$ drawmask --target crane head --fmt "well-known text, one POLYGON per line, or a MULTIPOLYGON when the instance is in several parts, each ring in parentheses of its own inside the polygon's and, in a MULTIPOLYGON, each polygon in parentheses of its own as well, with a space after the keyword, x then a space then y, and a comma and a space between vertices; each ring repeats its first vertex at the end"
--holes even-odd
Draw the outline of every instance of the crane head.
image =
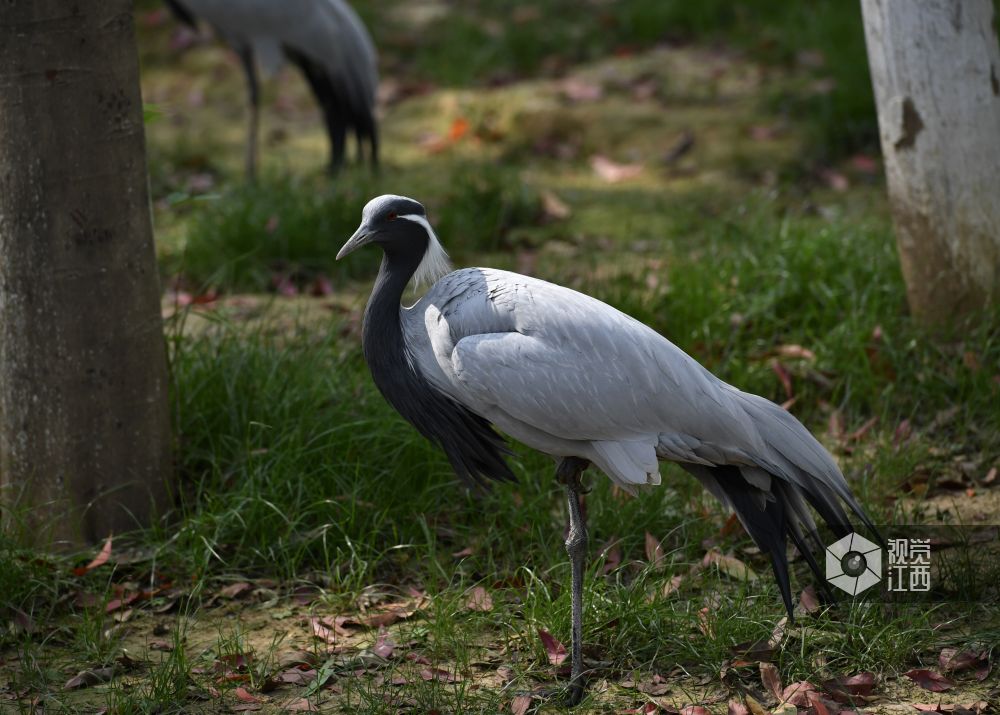
POLYGON ((413 199, 396 195, 383 195, 370 200, 363 209, 361 225, 342 247, 336 257, 337 261, 368 243, 379 244, 387 254, 415 257, 413 277, 417 285, 434 281, 451 270, 447 256, 426 216, 424 206, 413 199))

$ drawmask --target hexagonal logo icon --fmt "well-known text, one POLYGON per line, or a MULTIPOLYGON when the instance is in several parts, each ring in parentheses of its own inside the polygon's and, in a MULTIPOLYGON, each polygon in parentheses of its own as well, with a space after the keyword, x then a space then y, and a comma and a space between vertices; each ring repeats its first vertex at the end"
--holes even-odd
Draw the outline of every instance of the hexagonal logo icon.
POLYGON ((882 547, 853 532, 826 547, 826 578, 831 584, 853 596, 859 594, 882 580, 882 547))

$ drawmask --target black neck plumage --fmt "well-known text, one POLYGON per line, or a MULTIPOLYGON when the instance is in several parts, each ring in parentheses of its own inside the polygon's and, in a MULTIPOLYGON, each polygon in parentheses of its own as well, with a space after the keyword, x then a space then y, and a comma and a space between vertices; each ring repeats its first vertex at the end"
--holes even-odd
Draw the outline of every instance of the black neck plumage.
POLYGON ((419 264, 423 253, 391 251, 385 254, 364 315, 363 328, 363 351, 375 384, 388 402, 427 439, 440 446, 445 452, 456 474, 468 483, 483 484, 486 479, 509 480, 515 479, 503 457, 510 452, 503 440, 493 429, 489 422, 436 389, 425 379, 415 361, 410 358, 403 328, 400 303, 406 286, 419 264))

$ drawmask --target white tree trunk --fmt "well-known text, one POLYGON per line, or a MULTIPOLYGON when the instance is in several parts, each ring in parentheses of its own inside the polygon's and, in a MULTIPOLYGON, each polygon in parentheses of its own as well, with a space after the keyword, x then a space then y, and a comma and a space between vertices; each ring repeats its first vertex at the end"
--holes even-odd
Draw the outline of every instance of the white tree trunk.
POLYGON ((861 0, 870 68, 878 112, 881 142, 898 246, 912 312, 926 323, 939 324, 1000 299, 1000 56, 991 0, 861 0))

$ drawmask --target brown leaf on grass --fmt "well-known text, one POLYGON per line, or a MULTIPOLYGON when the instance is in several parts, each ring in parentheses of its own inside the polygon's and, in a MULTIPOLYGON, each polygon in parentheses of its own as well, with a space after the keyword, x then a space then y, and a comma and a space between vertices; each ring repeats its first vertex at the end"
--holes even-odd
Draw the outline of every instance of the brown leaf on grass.
POLYGON ((800 595, 799 602, 803 610, 808 614, 813 614, 819 611, 820 606, 817 594, 814 586, 810 585, 804 589, 800 595))
POLYGON ((26 613, 22 610, 17 608, 13 608, 13 615, 11 619, 11 629, 16 635, 21 633, 31 635, 35 630, 35 625, 33 619, 26 613))
POLYGON ((781 694, 780 701, 783 703, 788 703, 800 707, 809 707, 809 696, 812 692, 818 694, 819 690, 811 683, 807 681, 798 681, 785 686, 781 694))
POLYGON ((279 683, 302 686, 310 684, 317 676, 317 670, 310 668, 304 670, 296 667, 292 667, 282 671, 276 675, 276 679, 279 683))
POLYGON ((490 612, 493 608, 493 603, 492 598, 483 586, 476 586, 471 591, 466 601, 466 607, 470 610, 482 612, 490 612))
POLYGON ((422 669, 419 674, 424 681, 435 681, 447 683, 454 683, 459 682, 463 679, 458 675, 441 668, 432 667, 422 669))
POLYGON ((697 618, 699 630, 708 638, 714 638, 714 629, 712 626, 709 614, 711 610, 707 607, 703 607, 698 611, 697 618))
POLYGON ((715 549, 707 551, 701 563, 703 568, 714 565, 718 568, 720 572, 736 580, 745 581, 743 580, 755 581, 758 577, 756 573, 740 559, 732 556, 726 555, 715 549))
POLYGON ((645 551, 646 559, 657 571, 663 568, 664 553, 660 541, 648 531, 645 534, 645 551))
POLYGON ((567 99, 574 103, 585 102, 592 102, 601 99, 604 93, 603 87, 599 84, 576 77, 570 77, 563 81, 559 87, 561 94, 567 99))
POLYGON ((426 139, 421 142, 421 146, 430 153, 438 153, 448 148, 456 143, 468 134, 471 125, 468 120, 463 117, 458 117, 453 120, 445 136, 441 137, 433 136, 426 139))
POLYGON ((532 703, 532 695, 518 695, 513 698, 511 704, 510 708, 512 715, 526 715, 530 708, 532 703))
POLYGON ((996 480, 998 473, 998 467, 992 467, 987 473, 985 477, 981 480, 983 485, 987 485, 991 484, 996 480))
POLYGON ((773 352, 780 357, 791 359, 800 359, 808 361, 813 361, 817 358, 814 352, 798 344, 784 344, 776 347, 773 352))
POLYGON ((939 656, 939 666, 943 672, 959 672, 964 670, 968 670, 980 667, 988 662, 988 658, 985 651, 979 652, 967 650, 961 651, 955 648, 943 648, 939 656))
POLYGON ((663 586, 661 590, 661 594, 663 597, 667 597, 679 590, 680 586, 684 580, 684 576, 679 574, 674 576, 667 582, 663 586))
POLYGON ((727 706, 727 715, 750 715, 749 708, 744 704, 736 700, 730 699, 727 706))
POLYGON ((678 711, 678 715, 712 715, 705 707, 698 705, 689 705, 682 708, 678 711))
POLYGON ((319 658, 315 652, 305 650, 297 649, 284 652, 279 656, 278 663, 279 667, 285 668, 295 666, 312 666, 318 663, 319 658))
POLYGON ((670 682, 665 678, 658 674, 654 674, 650 680, 641 682, 636 684, 636 689, 645 694, 656 697, 664 695, 672 689, 670 682))
POLYGON ((756 699, 749 695, 745 695, 745 702, 752 715, 770 715, 766 709, 756 699))
POLYGON ((427 656, 411 651, 405 654, 406 659, 418 664, 425 665, 430 665, 431 663, 430 659, 427 656))
POLYGON ((393 653, 395 645, 390 638, 388 633, 383 626, 379 631, 375 644, 373 648, 373 652, 380 657, 387 659, 391 657, 393 653))
POLYGON ((332 623, 328 618, 310 617, 310 623, 313 635, 323 641, 329 644, 335 644, 339 636, 347 636, 352 634, 342 626, 346 617, 337 617, 332 623))
POLYGON ((116 672, 113 666, 91 669, 81 671, 75 676, 66 682, 63 689, 77 689, 104 683, 109 681, 115 676, 116 672))
POLYGON ((782 385, 788 399, 794 398, 793 388, 791 375, 782 363, 774 359, 770 364, 771 369, 777 376, 782 385))
POLYGON ((474 549, 471 547, 466 547, 459 551, 453 553, 450 555, 454 558, 462 558, 472 556, 474 553, 474 549))
POLYGON ((172 652, 174 649, 174 644, 161 640, 153 640, 149 642, 149 649, 151 650, 163 652, 172 652))
POLYGON ((235 599, 251 591, 253 587, 249 582, 237 582, 225 587, 219 591, 219 595, 228 599, 235 599))
POLYGON ((816 715, 835 715, 839 712, 839 708, 833 703, 821 697, 819 693, 810 691, 807 695, 809 705, 814 711, 816 715))
POLYGON ((780 678, 777 668, 771 663, 765 662, 761 662, 759 666, 762 684, 780 703, 782 700, 782 690, 780 678))
POLYGON ((563 663, 566 659, 568 655, 565 646, 548 632, 539 627, 538 633, 547 654, 548 659, 551 665, 557 666, 563 663))
POLYGON ((78 567, 73 569, 73 573, 77 576, 81 576, 94 569, 108 562, 112 552, 112 542, 113 538, 110 534, 100 551, 93 560, 83 567, 78 567))
POLYGON ((262 700, 250 694, 244 687, 240 686, 235 689, 234 694, 240 701, 248 703, 260 703, 262 700))
POLYGON ((923 712, 940 713, 943 715, 979 715, 985 711, 989 706, 988 701, 979 701, 971 703, 965 704, 938 703, 934 704, 922 703, 910 703, 917 710, 923 712))
POLYGON ((287 702, 283 705, 283 709, 287 711, 300 712, 316 712, 320 709, 305 698, 296 698, 287 702))
POLYGON ((913 669, 903 674, 924 689, 934 692, 943 692, 949 690, 955 686, 954 682, 937 672, 927 669, 913 669))
POLYGON ((553 192, 544 190, 541 194, 541 201, 543 214, 546 220, 561 220, 567 218, 571 215, 571 210, 569 206, 553 192))
POLYGON ((824 689, 839 702, 851 702, 853 698, 864 699, 870 697, 875 684, 875 675, 870 672, 863 672, 855 675, 830 679, 823 682, 824 689))
POLYGON ((594 155, 590 161, 591 167, 598 176, 605 181, 611 183, 616 183, 635 178, 643 173, 644 169, 643 165, 637 163, 629 164, 618 163, 602 155, 594 155))

